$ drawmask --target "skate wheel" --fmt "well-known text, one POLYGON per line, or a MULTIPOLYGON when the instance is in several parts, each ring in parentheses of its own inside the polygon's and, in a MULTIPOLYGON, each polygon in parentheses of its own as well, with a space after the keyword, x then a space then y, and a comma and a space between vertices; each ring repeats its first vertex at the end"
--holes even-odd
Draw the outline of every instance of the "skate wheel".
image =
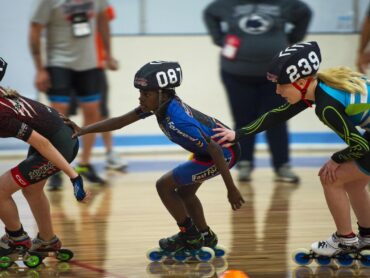
POLYGON ((222 257, 226 255, 227 251, 226 247, 225 247, 221 245, 216 245, 213 249, 215 253, 215 257, 217 258, 222 257))
POLYGON ((188 254, 187 256, 187 253, 182 250, 180 251, 178 251, 173 254, 173 259, 177 262, 184 262, 188 259, 190 258, 188 254))
POLYGON ((328 266, 332 263, 332 259, 331 257, 319 255, 315 259, 316 263, 321 266, 328 266))
POLYGON ((60 249, 57 253, 56 258, 60 261, 65 262, 69 261, 73 258, 74 254, 71 250, 65 249, 60 249))
POLYGON ((32 254, 33 255, 29 254, 23 261, 23 262, 27 267, 31 268, 35 268, 41 264, 42 262, 42 257, 38 255, 32 254))
POLYGON ((10 267, 13 263, 13 261, 10 257, 6 256, 2 256, 4 257, 0 257, 0 268, 2 269, 6 269, 10 267))
POLYGON ((163 251, 159 248, 155 248, 148 250, 146 255, 147 259, 151 261, 156 262, 161 260, 163 256, 163 251))
POLYGON ((197 260, 204 262, 206 262, 210 261, 215 258, 215 253, 213 249, 208 247, 202 247, 196 254, 195 256, 197 260))
POLYGON ((336 257, 335 261, 336 261, 338 265, 345 267, 349 267, 353 265, 355 262, 354 254, 340 254, 336 257))
POLYGON ((370 250, 362 250, 359 254, 359 261, 362 266, 364 266, 369 267, 370 265, 370 250))
POLYGON ((310 251, 304 248, 299 248, 293 252, 292 257, 293 261, 302 266, 308 265, 312 262, 312 258, 311 253, 310 251))

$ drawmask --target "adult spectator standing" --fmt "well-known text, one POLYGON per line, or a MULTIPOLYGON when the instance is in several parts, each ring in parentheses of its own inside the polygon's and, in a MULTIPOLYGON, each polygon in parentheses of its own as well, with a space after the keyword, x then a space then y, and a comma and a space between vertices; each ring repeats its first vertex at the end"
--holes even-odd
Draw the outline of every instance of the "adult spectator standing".
MULTIPOLYGON (((262 114, 284 103, 286 101, 275 94, 276 85, 267 80, 265 75, 270 61, 280 50, 303 39, 307 31, 311 16, 311 10, 306 4, 298 0, 215 0, 207 6, 204 12, 204 20, 207 28, 215 44, 221 47, 221 77, 227 93, 236 129, 241 128, 262 114)), ((285 122, 266 131, 267 140, 272 157, 272 164, 275 169, 275 181, 298 183, 300 178, 291 170, 289 162, 289 147, 288 130, 285 122)), ((238 176, 239 181, 250 181, 251 173, 254 168, 254 158, 255 136, 250 136, 240 141, 242 152, 238 176)))
MULTIPOLYGON (((68 113, 71 92, 75 91, 83 114, 84 124, 90 124, 98 121, 102 118, 99 107, 101 96, 101 80, 103 80, 103 69, 98 67, 97 52, 95 41, 95 33, 97 29, 101 33, 106 53, 106 68, 113 69, 118 65, 111 54, 109 21, 106 14, 107 0, 34 0, 34 8, 32 13, 29 38, 31 51, 37 71, 35 81, 36 88, 42 92, 46 92, 51 106, 64 115, 68 113), (44 28, 46 32, 46 54, 41 46, 41 36, 44 28), (41 60, 44 55, 46 59, 46 64, 41 60)), ((104 184, 104 180, 98 176, 90 162, 91 153, 95 139, 95 134, 91 134, 82 137, 83 145, 83 150, 76 170, 92 183, 104 184)))
MULTIPOLYGON (((109 118, 109 105, 108 101, 109 95, 109 85, 107 76, 104 70, 107 68, 106 61, 106 54, 102 37, 97 29, 95 36, 95 40, 97 48, 98 67, 103 69, 102 79, 100 82, 102 95, 100 105, 100 111, 103 119, 109 118)), ((121 171, 125 170, 127 166, 127 161, 121 158, 119 154, 115 151, 113 147, 113 143, 112 132, 104 132, 101 134, 102 136, 106 151, 106 168, 109 169, 121 171)), ((68 116, 75 115, 77 114, 78 103, 75 94, 73 94, 71 100, 69 109, 68 116)), ((109 20, 110 21, 114 20, 115 16, 115 11, 112 5, 109 5, 106 9, 106 13, 109 20)), ((113 63, 109 69, 114 70, 118 70, 118 62, 115 66, 113 63)))
POLYGON ((370 40, 370 4, 369 4, 364 20, 361 31, 359 44, 356 63, 357 65, 357 69, 362 73, 366 73, 367 71, 368 66, 370 62, 370 52, 367 48, 368 44, 370 40))

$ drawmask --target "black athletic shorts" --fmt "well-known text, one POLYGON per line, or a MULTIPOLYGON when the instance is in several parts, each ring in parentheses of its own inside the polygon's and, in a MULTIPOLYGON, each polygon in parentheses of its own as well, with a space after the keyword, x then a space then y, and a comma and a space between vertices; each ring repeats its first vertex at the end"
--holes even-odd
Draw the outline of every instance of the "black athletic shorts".
MULTIPOLYGON (((31 146, 28 151, 27 158, 15 167, 11 169, 12 176, 19 186, 23 187, 27 187, 28 185, 36 183, 51 176, 56 173, 60 171, 60 169, 56 168, 52 163, 45 158, 35 149, 31 146)), ((61 129, 49 139, 53 145, 63 156, 68 162, 72 162, 78 153, 79 145, 78 139, 72 139, 73 132, 71 128, 64 124, 61 129)))
POLYGON ((72 93, 76 93, 77 101, 82 103, 85 102, 89 102, 100 101, 102 93, 101 81, 104 77, 103 76, 103 70, 98 68, 93 69, 84 71, 76 71, 69 69, 58 67, 50 67, 46 70, 48 70, 50 76, 51 82, 51 88, 47 91, 48 98, 50 102, 65 103, 70 103, 72 93))

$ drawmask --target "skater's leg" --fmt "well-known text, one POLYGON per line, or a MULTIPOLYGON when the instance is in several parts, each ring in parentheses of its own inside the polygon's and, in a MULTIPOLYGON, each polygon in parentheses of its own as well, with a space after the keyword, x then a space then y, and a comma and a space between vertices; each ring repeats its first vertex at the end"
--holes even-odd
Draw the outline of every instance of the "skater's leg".
POLYGON ((176 182, 173 177, 172 172, 168 172, 159 179, 156 184, 157 191, 163 203, 169 212, 173 217, 177 223, 183 223, 188 217, 184 204, 177 191, 177 186, 176 182))
POLYGON ((51 240, 55 235, 53 230, 50 211, 50 205, 48 200, 45 194, 43 189, 47 180, 43 180, 39 182, 31 185, 21 190, 28 203, 35 218, 39 231, 39 237, 44 240, 47 241, 51 240))
POLYGON ((369 184, 369 178, 360 180, 345 184, 345 189, 348 195, 351 205, 356 216, 358 221, 358 224, 362 227, 366 227, 370 228, 370 198, 369 193, 367 187, 368 182, 369 184))
POLYGON ((356 164, 352 161, 350 162, 344 163, 339 166, 336 171, 336 181, 333 183, 325 183, 322 177, 320 177, 323 187, 326 200, 330 211, 332 215, 335 222, 337 228, 337 232, 341 235, 347 235, 352 233, 351 219, 350 214, 350 202, 346 191, 349 187, 358 182, 366 180, 369 180, 369 177, 359 170, 356 164))
POLYGON ((178 193, 183 201, 185 207, 188 214, 195 224, 199 231, 204 231, 208 229, 208 226, 206 222, 204 214, 203 207, 199 199, 196 195, 196 191, 197 191, 201 184, 202 183, 197 183, 192 185, 180 186, 178 189, 178 193))
POLYGON ((21 189, 18 185, 13 179, 9 170, 7 172, 0 176, 0 218, 4 224, 7 229, 11 231, 16 231, 21 228, 21 224, 18 212, 17 207, 11 195, 17 191, 21 189))

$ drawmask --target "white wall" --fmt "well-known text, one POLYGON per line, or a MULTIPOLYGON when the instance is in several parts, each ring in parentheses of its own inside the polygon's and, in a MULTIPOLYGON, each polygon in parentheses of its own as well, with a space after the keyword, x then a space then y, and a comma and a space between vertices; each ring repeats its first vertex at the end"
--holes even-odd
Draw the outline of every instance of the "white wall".
MULTIPOLYGON (((109 77, 111 89, 110 94, 110 104, 112 116, 120 115, 138 106, 138 92, 133 86, 133 77, 138 68, 147 62, 153 60, 177 60, 182 65, 184 78, 182 86, 177 89, 178 95, 191 106, 207 114, 211 115, 232 126, 233 124, 224 90, 219 77, 218 55, 219 49, 211 44, 210 37, 203 36, 131 36, 113 37, 113 53, 120 62, 121 68, 118 72, 109 72, 109 77)), ((306 40, 316 40, 320 44, 323 58, 322 69, 333 66, 344 65, 354 68, 354 64, 358 41, 358 35, 316 35, 308 36, 306 40)), ((328 131, 314 115, 313 108, 305 111, 290 121, 290 131, 308 132, 323 131, 328 131)), ((138 123, 116 132, 118 134, 161 134, 153 116, 138 123)))

